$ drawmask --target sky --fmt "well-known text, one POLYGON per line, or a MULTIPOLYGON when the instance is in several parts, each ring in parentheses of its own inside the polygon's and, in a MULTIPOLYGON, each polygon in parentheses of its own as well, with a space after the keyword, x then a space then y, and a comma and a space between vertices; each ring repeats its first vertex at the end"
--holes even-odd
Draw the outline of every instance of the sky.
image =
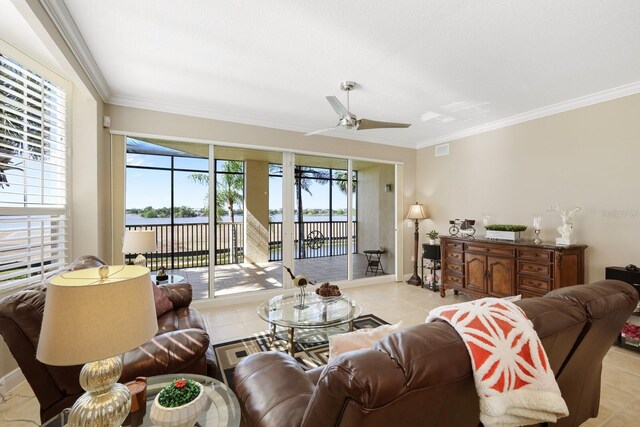
MULTIPOLYGON (((171 206, 171 175, 169 171, 127 168, 126 208, 167 207, 171 206)), ((207 190, 206 186, 192 181, 188 177, 198 170, 207 169, 208 165, 207 159, 195 158, 176 158, 176 167, 193 170, 189 172, 176 171, 174 177, 174 202, 175 206, 187 206, 198 209, 205 207, 207 190)), ((310 188, 312 196, 303 191, 303 207, 313 209, 329 209, 329 183, 323 185, 312 181, 310 188)), ((132 154, 127 153, 127 165, 146 166, 157 166, 170 167, 169 157, 161 156, 132 154)), ((282 197, 281 178, 270 179, 269 209, 278 209, 282 207, 282 197)), ((346 209, 347 197, 334 186, 333 195, 333 209, 346 209)))

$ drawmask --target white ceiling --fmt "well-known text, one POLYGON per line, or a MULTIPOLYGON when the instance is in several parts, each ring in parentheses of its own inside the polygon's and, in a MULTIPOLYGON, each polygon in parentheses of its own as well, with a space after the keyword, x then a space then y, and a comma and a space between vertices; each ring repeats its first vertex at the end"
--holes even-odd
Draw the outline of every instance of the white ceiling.
POLYGON ((360 85, 351 95, 351 111, 361 118, 412 123, 411 128, 358 131, 331 131, 328 135, 414 147, 418 147, 640 91, 640 2, 633 0, 512 0, 459 1, 451 0, 382 0, 320 1, 271 0, 237 1, 113 0, 107 1, 63 0, 109 88, 103 91, 107 102, 305 132, 333 126, 338 118, 324 97, 333 94, 346 104, 344 93, 339 90, 341 80, 354 80, 360 85))

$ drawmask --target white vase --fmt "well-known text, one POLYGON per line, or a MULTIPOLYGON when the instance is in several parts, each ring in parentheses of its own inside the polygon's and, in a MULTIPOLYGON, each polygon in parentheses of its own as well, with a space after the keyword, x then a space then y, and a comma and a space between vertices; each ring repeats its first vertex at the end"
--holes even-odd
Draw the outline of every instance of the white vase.
POLYGON ((165 408, 158 403, 160 393, 155 397, 153 405, 151 409, 150 417, 154 424, 160 427, 193 427, 197 419, 205 408, 207 401, 207 396, 201 383, 196 383, 200 389, 198 396, 192 401, 182 406, 171 408, 165 408))
POLYGON ((436 239, 429 239, 429 244, 431 245, 435 245, 436 243, 436 239))

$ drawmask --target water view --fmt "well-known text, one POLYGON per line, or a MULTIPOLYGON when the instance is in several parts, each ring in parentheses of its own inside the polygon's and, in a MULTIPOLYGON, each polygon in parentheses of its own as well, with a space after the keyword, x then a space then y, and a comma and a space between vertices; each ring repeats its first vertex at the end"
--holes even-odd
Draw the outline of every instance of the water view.
MULTIPOLYGON (((167 224, 171 223, 170 218, 147 218, 132 214, 126 214, 126 225, 144 225, 167 224)), ((176 224, 189 224, 208 223, 209 218, 205 216, 198 216, 194 217, 178 218, 173 219, 176 224)), ((330 219, 328 215, 304 215, 304 222, 320 222, 329 221, 330 219)), ((280 214, 270 215, 270 222, 282 222, 282 215, 280 214)), ((334 215, 332 218, 333 221, 347 221, 347 216, 341 215, 334 215)), ((235 222, 243 222, 243 215, 234 215, 235 222)), ((221 217, 220 222, 229 222, 231 218, 227 215, 221 217)), ((293 220, 297 222, 297 217, 293 220)))

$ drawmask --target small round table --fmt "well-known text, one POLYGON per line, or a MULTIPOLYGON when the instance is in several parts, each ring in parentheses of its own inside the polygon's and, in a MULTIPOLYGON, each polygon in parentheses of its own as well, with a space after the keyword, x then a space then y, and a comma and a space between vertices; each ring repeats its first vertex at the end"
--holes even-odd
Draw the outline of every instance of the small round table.
POLYGON ((185 277, 180 275, 175 274, 171 274, 167 275, 167 279, 163 280, 157 280, 157 275, 152 273, 151 278, 151 279, 154 283, 159 284, 170 284, 181 283, 185 281, 185 277))
MULTIPOLYGON (((177 378, 189 378, 202 384, 208 397, 208 401, 204 411, 200 415, 197 421, 197 425, 202 426, 206 426, 213 425, 221 427, 239 427, 241 420, 241 412, 239 403, 234 393, 223 383, 215 379, 205 376, 193 374, 169 374, 165 375, 153 376, 147 378, 147 391, 146 410, 142 423, 138 425, 144 427, 154 425, 150 418, 151 409, 155 398, 158 393, 171 382, 177 378)), ((42 425, 45 427, 61 427, 66 425, 68 420, 69 408, 65 410, 42 425)))
MULTIPOLYGON (((294 294, 276 296, 266 301, 258 307, 258 316, 271 324, 271 341, 275 338, 276 326, 285 327, 288 331, 288 348, 291 355, 295 355, 295 329, 304 330, 310 330, 323 332, 327 335, 338 332, 334 328, 343 325, 348 324, 349 331, 353 330, 353 320, 362 314, 362 307, 351 299, 345 296, 330 298, 322 298, 314 292, 306 292, 302 301, 299 292, 294 294), (303 308, 299 308, 302 304, 303 308)), ((298 337, 298 342, 303 342, 304 337, 298 337)), ((316 340, 318 334, 311 334, 316 340)))

